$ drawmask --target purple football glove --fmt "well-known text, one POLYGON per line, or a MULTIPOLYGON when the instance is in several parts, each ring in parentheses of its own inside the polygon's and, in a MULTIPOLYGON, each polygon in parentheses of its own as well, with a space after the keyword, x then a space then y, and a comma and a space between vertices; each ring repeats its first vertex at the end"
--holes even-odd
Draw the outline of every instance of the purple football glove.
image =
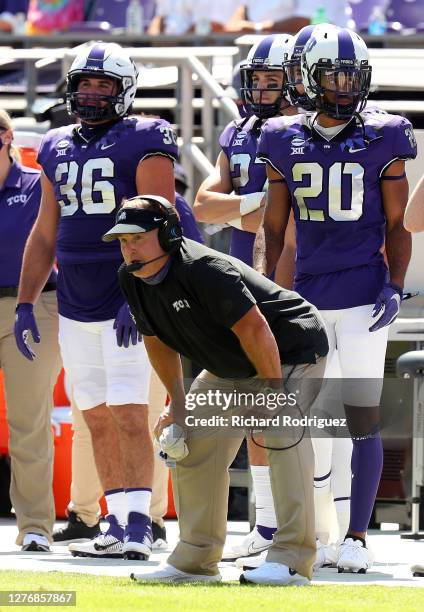
POLYGON ((30 332, 35 343, 40 343, 40 337, 33 311, 33 305, 29 303, 22 303, 17 305, 15 318, 14 333, 17 346, 23 356, 32 361, 36 356, 29 343, 29 332, 30 332))
POLYGON ((126 348, 129 347, 130 340, 133 345, 136 345, 138 341, 141 341, 141 334, 138 333, 135 321, 127 303, 124 303, 119 310, 113 325, 113 327, 116 331, 117 344, 126 348))
POLYGON ((377 321, 368 329, 371 333, 391 324, 396 318, 399 312, 403 294, 403 292, 401 288, 393 283, 385 283, 385 284, 376 301, 372 315, 373 318, 378 317, 377 321))

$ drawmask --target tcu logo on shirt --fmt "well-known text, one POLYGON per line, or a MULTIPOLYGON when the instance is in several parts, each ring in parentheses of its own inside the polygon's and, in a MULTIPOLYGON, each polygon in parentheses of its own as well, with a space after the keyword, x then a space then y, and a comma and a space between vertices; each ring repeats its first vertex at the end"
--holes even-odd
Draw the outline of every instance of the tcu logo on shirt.
POLYGON ((8 206, 11 206, 18 203, 22 203, 24 207, 25 206, 27 202, 27 195, 23 194, 19 194, 19 195, 12 196, 8 198, 7 199, 8 206))
POLYGON ((178 300, 177 300, 172 304, 177 313, 178 312, 183 309, 186 308, 190 308, 190 306, 187 300, 185 299, 180 299, 178 300))

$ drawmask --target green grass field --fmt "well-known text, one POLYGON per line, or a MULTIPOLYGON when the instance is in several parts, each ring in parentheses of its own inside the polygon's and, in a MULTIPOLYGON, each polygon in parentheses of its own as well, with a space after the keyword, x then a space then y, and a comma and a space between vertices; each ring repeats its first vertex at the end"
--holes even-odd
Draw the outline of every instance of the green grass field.
MULTIPOLYGON (((202 611, 219 612, 230 610, 234 612, 280 611, 289 610, 295 612, 301 611, 326 612, 336 611, 355 612, 366 609, 374 612, 384 611, 421 612, 424 608, 424 590, 420 588, 404 588, 372 586, 328 586, 292 587, 288 588, 245 586, 230 583, 206 586, 196 585, 180 585, 174 586, 156 585, 144 586, 135 583, 126 578, 101 577, 71 573, 1 571, 0 576, 0 591, 9 590, 68 590, 76 590, 76 609, 100 612, 111 610, 136 610, 162 612, 171 612, 175 611, 196 612, 202 611)), ((75 607, 54 606, 54 610, 67 610, 72 611, 75 607)), ((38 610, 47 609, 37 606, 26 607, 25 609, 38 610)), ((12 608, 1 606, 0 610, 9 610, 12 608)))

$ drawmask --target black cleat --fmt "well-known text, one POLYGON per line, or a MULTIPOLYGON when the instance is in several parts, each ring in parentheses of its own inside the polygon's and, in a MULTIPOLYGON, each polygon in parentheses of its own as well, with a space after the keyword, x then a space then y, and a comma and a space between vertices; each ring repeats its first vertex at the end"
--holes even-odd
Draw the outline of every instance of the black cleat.
POLYGON ((161 527, 157 522, 152 521, 152 530, 153 542, 152 546, 153 550, 165 550, 167 547, 166 530, 165 526, 161 527))
POLYGON ((74 511, 68 511, 68 522, 66 526, 53 532, 53 542, 56 544, 62 544, 64 545, 75 542, 80 543, 88 541, 98 536, 101 532, 100 525, 100 521, 93 526, 89 526, 82 521, 74 511))

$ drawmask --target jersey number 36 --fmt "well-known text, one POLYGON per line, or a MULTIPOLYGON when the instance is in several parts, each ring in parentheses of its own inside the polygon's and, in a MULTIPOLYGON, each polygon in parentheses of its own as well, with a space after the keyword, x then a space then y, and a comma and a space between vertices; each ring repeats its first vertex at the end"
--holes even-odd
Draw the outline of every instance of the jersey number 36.
POLYGON ((94 158, 85 162, 82 167, 81 176, 79 179, 80 167, 76 161, 59 163, 55 172, 55 179, 56 183, 60 183, 65 175, 67 176, 67 181, 59 186, 60 193, 65 198, 57 200, 61 208, 61 216, 71 216, 77 211, 80 200, 85 214, 100 214, 108 213, 114 210, 116 205, 114 185, 110 181, 104 180, 94 180, 93 175, 94 171, 100 171, 100 178, 114 178, 114 162, 109 158, 94 158), (79 200, 75 188, 80 179, 81 195, 79 200), (95 191, 97 195, 96 202, 93 202, 93 195, 95 191))

